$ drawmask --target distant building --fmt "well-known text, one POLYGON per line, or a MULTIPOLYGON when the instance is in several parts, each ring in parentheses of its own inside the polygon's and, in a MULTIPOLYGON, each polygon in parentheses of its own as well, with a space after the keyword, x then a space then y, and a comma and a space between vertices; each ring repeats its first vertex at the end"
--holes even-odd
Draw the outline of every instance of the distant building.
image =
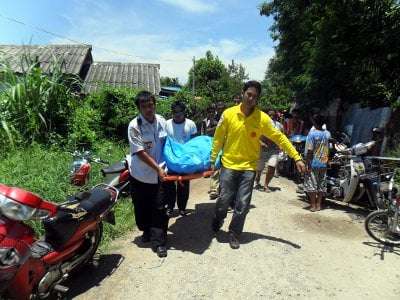
POLYGON ((82 93, 87 94, 97 92, 101 86, 120 87, 126 86, 135 89, 144 89, 158 95, 161 89, 160 86, 159 64, 137 63, 105 62, 94 62, 92 55, 92 46, 88 45, 0 45, 0 59, 7 59, 11 68, 17 73, 22 73, 21 59, 25 56, 37 62, 41 66, 44 73, 48 73, 52 71, 53 61, 63 62, 62 68, 65 74, 76 75, 80 77, 83 83, 83 88, 82 93))
POLYGON ((83 89, 85 94, 89 94, 98 91, 103 84, 112 87, 129 87, 133 89, 140 89, 147 90, 156 95, 160 93, 160 79, 159 72, 160 64, 132 63, 109 62, 94 62, 90 67, 89 71, 84 81, 83 89))
POLYGON ((182 88, 180 87, 163 86, 162 88, 161 86, 161 92, 160 90, 159 97, 160 99, 167 98, 173 95, 177 92, 182 90, 182 88))

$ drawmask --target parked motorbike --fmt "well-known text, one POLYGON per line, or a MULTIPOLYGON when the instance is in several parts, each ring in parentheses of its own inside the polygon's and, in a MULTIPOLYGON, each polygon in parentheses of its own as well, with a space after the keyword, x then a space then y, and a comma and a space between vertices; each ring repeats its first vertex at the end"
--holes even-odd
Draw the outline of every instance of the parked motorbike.
MULTIPOLYGON (((93 162, 105 165, 109 162, 104 161, 100 158, 92 157, 92 153, 89 151, 85 151, 82 153, 76 150, 74 151, 68 151, 67 153, 71 154, 74 160, 71 164, 70 169, 70 183, 74 185, 81 186, 87 185, 89 183, 91 163, 93 162)), ((130 180, 129 165, 130 157, 128 154, 124 160, 114 164, 101 169, 101 172, 104 178, 104 183, 118 188, 122 196, 126 196, 129 192, 130 188, 130 180)))
POLYGON ((365 220, 365 228, 368 234, 375 240, 386 245, 400 245, 400 221, 399 217, 400 209, 400 196, 390 193, 389 195, 390 203, 389 208, 377 210, 370 213, 365 220))
POLYGON ((102 174, 105 180, 104 182, 109 185, 117 187, 123 197, 127 196, 130 192, 130 164, 131 158, 130 160, 130 155, 126 155, 125 159, 116 163, 105 168, 101 169, 102 174))
POLYGON ((373 141, 365 144, 361 143, 349 148, 344 148, 341 146, 335 145, 336 152, 333 156, 328 165, 327 176, 327 190, 326 197, 341 201, 347 203, 351 201, 366 205, 373 209, 383 209, 387 207, 388 194, 399 189, 394 183, 394 172, 384 169, 381 165, 379 157, 374 157, 366 156, 367 152, 374 144, 373 141))
POLYGON ((106 164, 108 163, 99 158, 92 157, 92 151, 86 151, 82 152, 75 150, 73 151, 66 151, 73 156, 73 161, 70 166, 70 182, 72 185, 83 186, 89 184, 89 178, 90 174, 91 162, 106 164))
POLYGON ((20 299, 43 298, 67 292, 69 288, 62 285, 72 272, 77 271, 92 260, 102 238, 103 221, 115 224, 114 214, 111 210, 118 200, 119 190, 109 185, 101 184, 68 198, 64 203, 58 204, 44 200, 39 196, 26 190, 15 187, 11 187, 0 184, 0 295, 4 298, 20 299), (41 220, 44 228, 44 235, 36 240, 34 229, 24 222, 31 220, 41 220))
MULTIPOLYGON (((296 166, 296 165, 292 158, 289 157, 285 151, 281 151, 279 154, 280 163, 279 164, 279 173, 293 178, 296 182, 300 183, 302 175, 301 174, 296 166)), ((305 144, 307 136, 303 135, 293 135, 293 136, 289 138, 295 148, 299 154, 303 157, 305 148, 305 144)))

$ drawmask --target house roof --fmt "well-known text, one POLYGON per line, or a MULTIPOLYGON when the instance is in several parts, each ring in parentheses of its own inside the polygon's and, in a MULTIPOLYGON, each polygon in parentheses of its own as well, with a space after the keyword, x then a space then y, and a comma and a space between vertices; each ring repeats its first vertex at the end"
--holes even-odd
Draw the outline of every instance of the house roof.
POLYGON ((69 74, 78 75, 84 78, 86 74, 87 66, 93 62, 92 54, 91 53, 92 47, 89 45, 0 45, 0 56, 7 58, 12 69, 16 72, 22 73, 21 62, 21 58, 24 54, 29 56, 32 59, 37 59, 44 73, 48 73, 51 71, 54 58, 58 61, 64 60, 65 64, 65 72, 69 74))
POLYGON ((105 62, 93 62, 92 52, 92 46, 88 45, 0 45, 0 59, 7 58, 11 68, 18 73, 22 73, 21 62, 21 58, 24 54, 29 56, 32 59, 37 59, 44 73, 48 73, 52 71, 52 64, 55 57, 58 62, 64 59, 65 65, 65 73, 69 74, 78 75, 83 79, 83 93, 88 94, 98 91, 103 84, 112 87, 119 87, 126 86, 135 89, 141 89, 150 91, 154 94, 158 95, 160 91, 160 85, 159 64, 137 63, 105 62))
POLYGON ((160 79, 159 70, 160 64, 136 63, 106 62, 93 62, 84 81, 84 93, 89 94, 97 91, 103 84, 112 87, 119 87, 126 86, 135 89, 141 89, 146 90, 154 94, 158 94, 160 91, 160 79))

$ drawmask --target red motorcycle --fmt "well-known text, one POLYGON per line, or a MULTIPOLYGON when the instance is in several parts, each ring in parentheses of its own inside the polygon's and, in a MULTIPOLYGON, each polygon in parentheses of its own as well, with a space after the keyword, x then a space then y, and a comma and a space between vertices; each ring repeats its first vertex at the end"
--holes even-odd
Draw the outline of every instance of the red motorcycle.
MULTIPOLYGON (((109 164, 100 158, 92 157, 92 153, 89 151, 85 151, 82 153, 76 150, 72 152, 68 151, 67 153, 71 154, 74 159, 70 167, 70 182, 72 185, 83 186, 89 184, 89 179, 91 164, 91 162, 99 163, 104 164, 109 164)), ((130 158, 128 155, 124 160, 103 168, 101 172, 104 178, 104 183, 111 186, 117 187, 123 196, 129 195, 130 187, 130 179, 129 164, 130 158)))
POLYGON ((80 152, 76 150, 72 151, 66 151, 73 156, 73 161, 70 166, 70 182, 72 185, 83 186, 88 184, 89 180, 91 164, 93 162, 97 163, 108 164, 108 163, 99 158, 92 157, 92 152, 88 151, 80 152))
POLYGON ((119 192, 117 188, 104 184, 97 185, 91 189, 79 193, 69 198, 62 204, 57 204, 44 200, 40 197, 28 191, 15 187, 10 187, 0 184, 0 297, 15 299, 45 298, 53 295, 68 292, 68 287, 62 285, 72 272, 77 271, 92 260, 102 238, 103 221, 115 224, 115 217, 111 210, 118 200, 119 192), (36 240, 34 229, 23 222, 29 220, 41 220, 44 227, 44 235, 36 240))

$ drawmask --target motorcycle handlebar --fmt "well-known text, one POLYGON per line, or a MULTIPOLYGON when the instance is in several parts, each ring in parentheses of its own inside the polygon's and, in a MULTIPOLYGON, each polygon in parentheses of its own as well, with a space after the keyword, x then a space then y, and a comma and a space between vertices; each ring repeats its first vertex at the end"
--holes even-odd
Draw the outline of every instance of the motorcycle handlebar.
POLYGON ((107 165, 110 163, 106 161, 104 161, 100 158, 92 158, 91 161, 98 163, 104 164, 107 165))

